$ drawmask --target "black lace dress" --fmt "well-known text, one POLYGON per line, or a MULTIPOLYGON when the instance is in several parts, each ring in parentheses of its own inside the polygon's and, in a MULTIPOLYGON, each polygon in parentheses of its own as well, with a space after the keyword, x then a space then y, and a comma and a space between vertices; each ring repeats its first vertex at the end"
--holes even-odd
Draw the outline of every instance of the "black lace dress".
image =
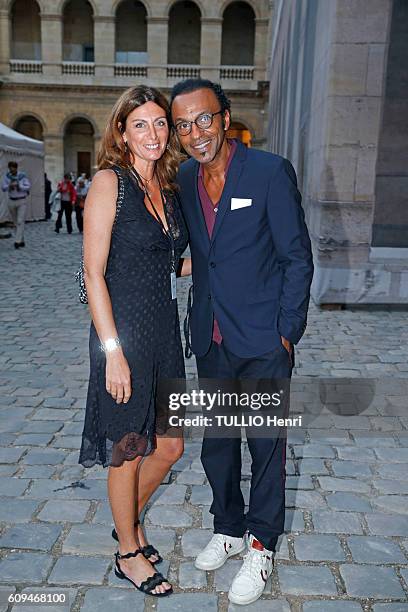
MULTIPOLYGON (((95 328, 91 323, 89 344, 90 356, 90 375, 79 463, 88 468, 96 464, 119 466, 125 461, 150 454, 155 448, 155 434, 165 434, 167 427, 167 414, 158 414, 156 407, 157 384, 160 379, 185 379, 185 372, 180 333, 177 300, 171 298, 170 271, 170 242, 164 233, 158 220, 149 212, 144 203, 144 193, 130 173, 115 167, 118 178, 118 195, 116 220, 114 224, 105 278, 111 299, 114 318, 120 341, 131 371, 132 394, 127 404, 117 404, 105 388, 105 371, 106 361, 95 328)), ((187 231, 176 197, 166 197, 167 224, 175 241, 176 268, 188 241, 187 231)))

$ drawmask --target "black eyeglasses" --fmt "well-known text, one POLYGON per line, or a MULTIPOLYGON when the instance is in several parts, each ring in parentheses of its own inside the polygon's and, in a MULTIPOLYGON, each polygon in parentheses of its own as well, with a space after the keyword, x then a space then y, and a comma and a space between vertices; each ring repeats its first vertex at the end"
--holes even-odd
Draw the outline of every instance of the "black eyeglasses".
POLYGON ((179 121, 175 126, 177 133, 182 136, 190 135, 192 128, 193 122, 198 128, 203 130, 207 129, 212 126, 214 116, 223 113, 223 109, 214 113, 208 113, 208 112, 200 114, 195 120, 191 121, 179 121))

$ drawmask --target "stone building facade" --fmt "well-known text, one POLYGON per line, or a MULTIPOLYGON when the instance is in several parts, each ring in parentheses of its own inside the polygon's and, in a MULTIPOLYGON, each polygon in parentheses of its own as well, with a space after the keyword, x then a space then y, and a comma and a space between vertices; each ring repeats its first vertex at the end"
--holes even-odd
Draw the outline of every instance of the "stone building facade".
POLYGON ((27 135, 44 140, 46 171, 54 182, 65 171, 92 173, 95 168, 96 152, 112 105, 124 88, 138 84, 150 84, 167 93, 176 82, 184 78, 201 76, 221 83, 230 96, 233 106, 233 134, 256 146, 265 146, 265 125, 268 91, 266 82, 268 31, 271 10, 269 0, 232 1, 228 0, 142 0, 0 0, 0 121, 27 135))
POLYGON ((313 245, 315 266, 312 294, 317 304, 408 303, 408 89, 407 68, 408 46, 408 2, 400 0, 276 0, 274 8, 272 30, 268 148, 291 159, 297 171, 313 245))

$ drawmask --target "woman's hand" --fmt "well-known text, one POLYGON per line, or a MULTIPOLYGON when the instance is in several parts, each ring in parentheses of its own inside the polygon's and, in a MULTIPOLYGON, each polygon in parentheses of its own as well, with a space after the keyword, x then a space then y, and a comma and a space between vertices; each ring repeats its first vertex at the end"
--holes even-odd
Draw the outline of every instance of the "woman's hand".
POLYGON ((112 351, 106 352, 106 389, 111 395, 117 404, 124 403, 126 404, 129 400, 131 395, 131 375, 129 366, 121 348, 120 347, 112 351))

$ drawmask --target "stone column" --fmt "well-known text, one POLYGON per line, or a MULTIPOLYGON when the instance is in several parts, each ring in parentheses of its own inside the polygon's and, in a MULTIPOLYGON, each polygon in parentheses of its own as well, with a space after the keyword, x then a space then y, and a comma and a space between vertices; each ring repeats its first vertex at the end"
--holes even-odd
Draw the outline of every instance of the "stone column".
POLYGON ((266 18, 255 18, 255 38, 254 61, 255 70, 254 73, 254 81, 262 81, 266 80, 266 63, 267 55, 268 33, 268 28, 269 20, 266 18))
POLYGON ((98 154, 102 138, 100 134, 98 133, 99 134, 94 134, 93 138, 94 142, 94 148, 92 157, 91 162, 91 178, 93 177, 97 170, 97 162, 98 154))
POLYGON ((201 70, 201 77, 209 79, 217 82, 220 80, 219 67, 221 63, 222 19, 223 18, 213 18, 201 18, 201 53, 200 62, 203 67, 201 70))
POLYGON ((389 41, 389 26, 393 3, 374 0, 368 4, 354 0, 338 0, 332 3, 320 3, 316 23, 316 48, 312 93, 309 153, 306 158, 309 165, 311 157, 315 159, 313 170, 309 170, 310 224, 315 255, 315 270, 311 295, 318 304, 396 303, 405 299, 399 292, 400 268, 371 260, 371 247, 379 132, 381 125, 386 47, 389 41))
POLYGON ((45 171, 52 182, 54 190, 58 181, 62 178, 64 171, 64 144, 62 135, 53 133, 44 133, 45 157, 45 171))
POLYGON ((148 70, 148 75, 149 81, 157 83, 158 82, 165 84, 167 76, 167 72, 166 68, 167 64, 168 34, 168 17, 148 17, 147 22, 147 34, 148 70))
POLYGON ((8 10, 0 10, 0 74, 8 74, 10 69, 9 65, 10 55, 10 44, 11 40, 10 31, 10 21, 9 14, 8 10))
POLYGON ((41 38, 42 50, 43 72, 45 74, 52 77, 56 77, 61 75, 62 52, 63 21, 62 23, 62 14, 41 13, 41 38))
POLYGON ((110 15, 102 15, 100 16, 94 16, 94 43, 95 65, 95 75, 100 78, 109 77, 113 77, 114 73, 113 65, 115 62, 115 17, 110 15))

